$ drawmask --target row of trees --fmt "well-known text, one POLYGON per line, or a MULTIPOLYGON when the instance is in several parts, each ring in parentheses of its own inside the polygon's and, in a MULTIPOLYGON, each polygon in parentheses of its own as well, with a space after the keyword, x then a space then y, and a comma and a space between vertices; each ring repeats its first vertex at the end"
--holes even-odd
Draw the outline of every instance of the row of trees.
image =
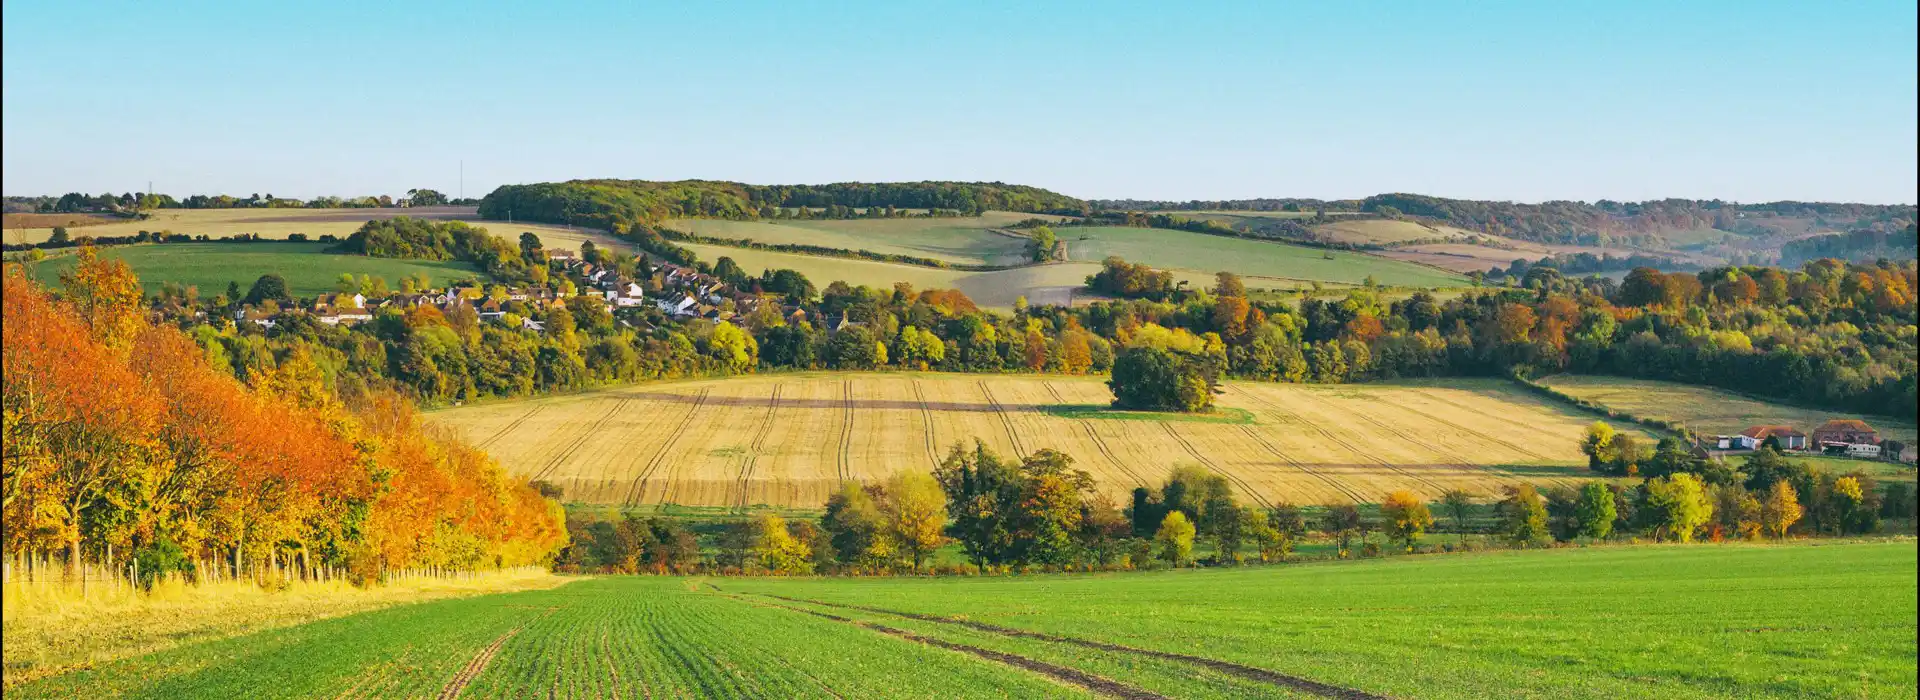
POLYGON ((58 299, 25 278, 16 265, 5 270, 4 323, 5 378, 4 545, 9 554, 64 549, 70 565, 85 557, 122 565, 131 556, 181 564, 229 560, 236 574, 270 561, 283 568, 345 567, 361 580, 376 580, 386 568, 425 566, 480 568, 544 562, 565 538, 556 504, 508 476, 482 452, 422 423, 409 397, 375 383, 351 382, 338 394, 325 364, 298 346, 287 347, 269 366, 248 368, 243 379, 207 360, 207 350, 173 327, 149 325, 138 282, 123 263, 99 258, 84 248, 58 299))
POLYGON ((85 212, 131 212, 155 209, 303 208, 387 208, 403 204, 410 206, 438 206, 455 203, 444 194, 432 189, 410 189, 401 201, 387 195, 352 197, 323 196, 308 200, 256 193, 243 197, 228 195, 193 195, 181 198, 162 193, 131 193, 90 195, 74 192, 57 197, 8 197, 9 211, 15 206, 25 210, 46 213, 85 212))
POLYGON ((1377 504, 1341 503, 1311 509, 1284 503, 1268 506, 1241 504, 1228 478, 1196 466, 1177 466, 1159 486, 1134 488, 1129 504, 1117 506, 1063 453, 1045 448, 1021 458, 1004 458, 976 442, 972 449, 956 444, 934 473, 903 472, 874 485, 847 481, 829 500, 819 520, 787 519, 768 513, 712 527, 711 554, 703 554, 700 539, 682 520, 628 515, 616 520, 575 519, 573 544, 560 560, 562 570, 619 572, 885 575, 890 573, 965 572, 952 566, 928 566, 935 551, 956 544, 975 571, 1087 570, 1288 561, 1307 540, 1329 543, 1338 558, 1418 551, 1423 538, 1445 524, 1463 546, 1541 547, 1561 543, 1648 539, 1662 543, 1877 533, 1883 518, 1914 519, 1913 488, 1897 483, 1884 492, 1863 474, 1833 475, 1785 460, 1776 453, 1756 455, 1725 481, 1683 471, 1639 481, 1592 481, 1576 486, 1511 485, 1490 506, 1466 491, 1451 490, 1432 503, 1405 489, 1389 493, 1377 504))

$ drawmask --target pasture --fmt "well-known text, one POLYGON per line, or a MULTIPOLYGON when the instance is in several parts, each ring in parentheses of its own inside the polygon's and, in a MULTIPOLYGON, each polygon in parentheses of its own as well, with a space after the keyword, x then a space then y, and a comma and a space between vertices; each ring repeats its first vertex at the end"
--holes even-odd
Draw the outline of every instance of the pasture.
POLYGON ((740 241, 749 240, 770 244, 798 244, 936 259, 956 264, 1005 266, 1026 263, 1025 237, 1004 231, 1004 227, 1029 218, 1060 219, 1053 216, 994 211, 976 217, 825 220, 779 220, 739 221, 715 219, 680 219, 663 222, 663 227, 698 235, 740 241))
POLYGON ((1917 430, 1913 421, 1894 417, 1805 408, 1761 400, 1709 387, 1661 381, 1590 375, 1553 375, 1539 381, 1565 393, 1641 417, 1682 422, 1700 434, 1736 434, 1751 426, 1785 424, 1809 433, 1830 418, 1862 418, 1880 432, 1881 437, 1914 444, 1917 430))
MULTIPOLYGON (((229 282, 237 282, 244 292, 261 275, 274 272, 284 278, 292 295, 306 296, 335 291, 340 273, 364 274, 384 278, 396 290, 402 277, 424 274, 438 286, 455 279, 483 277, 474 266, 458 262, 379 258, 325 252, 333 244, 312 242, 208 243, 144 244, 101 248, 102 257, 123 260, 134 270, 148 294, 155 293, 167 282, 195 286, 205 299, 224 292, 229 282)), ((72 269, 78 259, 70 253, 54 255, 28 266, 31 275, 41 283, 58 287, 60 275, 72 269)))
POLYGON ((1388 245, 1423 239, 1467 240, 1482 234, 1445 225, 1431 225, 1409 220, 1385 219, 1362 219, 1364 220, 1338 221, 1317 227, 1315 231, 1337 242, 1360 244, 1383 244, 1388 245))
POLYGON ((427 602, 190 645, 9 688, 8 697, 783 697, 1604 698, 1912 698, 1915 692, 1916 547, 1906 540, 1852 544, 1629 546, 1408 557, 1255 568, 989 578, 822 579, 599 577, 552 589, 427 602))
POLYGON ((1212 235, 1173 230, 1126 227, 1064 227, 1058 230, 1059 238, 1066 242, 1070 260, 1097 262, 1113 254, 1135 263, 1210 275, 1219 271, 1230 271, 1243 276, 1308 281, 1358 283, 1371 276, 1381 285, 1434 288, 1460 285, 1465 279, 1441 270, 1361 253, 1327 250, 1275 242, 1212 235))
POLYGON ((1252 416, 1252 423, 1087 418, 1089 408, 1106 406, 1112 396, 1099 377, 989 376, 925 373, 812 373, 652 384, 568 396, 474 405, 433 412, 429 419, 460 431, 516 474, 557 484, 570 501, 603 504, 818 508, 843 480, 878 481, 900 470, 932 470, 954 444, 980 440, 1002 455, 1025 455, 1046 447, 1067 452, 1121 503, 1135 486, 1158 485, 1176 465, 1200 465, 1230 477, 1243 499, 1262 504, 1377 503, 1389 491, 1406 488, 1433 500, 1454 487, 1487 497, 1514 482, 1571 483, 1591 477, 1576 443, 1592 419, 1494 380, 1332 386, 1229 382, 1219 404, 1252 416))

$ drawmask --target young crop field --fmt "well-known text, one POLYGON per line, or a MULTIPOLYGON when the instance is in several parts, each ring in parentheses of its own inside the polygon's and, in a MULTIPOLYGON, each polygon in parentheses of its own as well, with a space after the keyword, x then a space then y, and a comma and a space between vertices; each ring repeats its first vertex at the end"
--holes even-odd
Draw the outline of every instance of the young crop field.
POLYGON ((1112 255, 1157 267, 1212 274, 1224 270, 1247 276, 1312 281, 1358 283, 1371 275, 1381 285, 1420 287, 1443 287, 1463 284, 1465 279, 1436 269, 1366 254, 1334 251, 1275 242, 1220 236, 1173 230, 1126 227, 1065 227, 1058 230, 1072 260, 1097 262, 1112 255))
POLYGON ((475 405, 434 412, 431 419, 461 431, 517 474, 553 482, 571 502, 638 505, 819 507, 844 479, 877 480, 903 469, 932 470, 954 444, 980 440, 1003 455, 1025 455, 1044 447, 1065 451, 1120 502, 1135 486, 1158 485, 1176 465, 1201 465, 1230 477, 1246 499, 1265 504, 1377 503, 1388 491, 1406 488, 1433 500, 1454 487, 1489 497, 1513 482, 1568 483, 1591 477, 1576 443, 1590 419, 1493 380, 1342 386, 1229 383, 1220 404, 1251 416, 1251 422, 1112 419, 1074 408, 1104 407, 1112 396, 1099 378, 1054 376, 985 376, 926 373, 816 373, 653 384, 576 395, 475 405))
MULTIPOLYGON (((438 286, 454 279, 483 277, 474 266, 460 262, 395 259, 328 253, 332 244, 312 242, 229 243, 185 243, 114 246, 101 249, 101 256, 125 261, 138 276, 147 293, 155 293, 167 282, 196 286, 204 298, 225 292, 229 282, 237 282, 244 291, 262 274, 273 273, 283 276, 291 293, 302 297, 335 290, 340 273, 365 274, 386 279, 391 287, 398 288, 400 278, 424 274, 438 286)), ((73 268, 77 260, 71 253, 60 253, 30 265, 32 275, 43 284, 58 286, 60 275, 73 268)))
POLYGON ((930 258, 958 264, 977 265, 1017 265, 1026 262, 1025 237, 1004 231, 1004 227, 1029 218, 1060 219, 1052 216, 993 211, 978 217, 823 220, 786 220, 740 221, 713 219, 682 219, 665 222, 664 227, 710 237, 774 244, 797 244, 930 258))
POLYGON ((188 645, 15 686, 10 697, 788 697, 1453 698, 1514 697, 1597 698, 1912 698, 1915 692, 1916 547, 1906 540, 1852 544, 1632 546, 1409 557, 1256 568, 990 578, 819 579, 599 577, 556 588, 422 603, 188 645))
POLYGON ((1838 418, 1863 419, 1880 433, 1881 437, 1913 444, 1916 438, 1916 425, 1909 419, 1804 408, 1751 398, 1713 388, 1662 381, 1587 375, 1554 375, 1540 381, 1560 391, 1640 417, 1681 422, 1701 434, 1734 434, 1756 425, 1790 425, 1808 434, 1827 420, 1838 418))

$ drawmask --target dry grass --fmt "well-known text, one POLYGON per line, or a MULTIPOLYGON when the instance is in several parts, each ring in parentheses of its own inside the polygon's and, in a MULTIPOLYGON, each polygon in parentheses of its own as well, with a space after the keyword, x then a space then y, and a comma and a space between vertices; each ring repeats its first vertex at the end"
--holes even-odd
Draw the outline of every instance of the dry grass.
POLYGON ((4 584, 5 687, 109 661, 206 640, 228 637, 402 604, 453 597, 554 587, 567 581, 537 567, 484 574, 464 579, 420 578, 363 589, 341 582, 293 582, 283 591, 270 591, 248 580, 191 585, 177 581, 158 583, 151 593, 139 593, 127 586, 110 587, 97 581, 90 583, 84 595, 76 584, 11 580, 4 584))
MULTIPOLYGON (((157 209, 149 219, 105 219, 68 232, 74 236, 135 236, 140 231, 159 232, 224 238, 242 234, 256 234, 264 238, 280 239, 301 232, 311 238, 328 235, 345 238, 368 221, 403 216, 440 220, 460 220, 484 227, 495 234, 514 240, 521 231, 532 231, 544 238, 573 239, 582 235, 577 230, 561 226, 480 220, 475 207, 446 207, 408 208, 277 209, 267 208, 221 209, 157 209)), ((4 235, 5 243, 35 243, 47 240, 60 219, 32 219, 20 217, 98 218, 79 214, 39 215, 7 214, 4 235)))
POLYGON ((1376 502, 1388 491, 1405 487, 1433 499, 1452 487, 1488 496, 1515 482, 1565 483, 1590 477, 1576 443, 1589 418, 1489 380, 1354 386, 1308 386, 1259 383, 1230 383, 1220 404, 1252 413, 1254 424, 1072 418, 1073 412, 1045 412, 1042 407, 1105 405, 1112 397, 1098 377, 990 376, 915 373, 817 373, 645 385, 573 396, 479 405, 434 412, 433 419, 464 432, 517 473, 550 481, 563 488, 569 500, 597 503, 818 507, 843 479, 876 480, 902 469, 931 469, 953 444, 978 439, 1002 454, 1025 454, 1046 446, 1068 452, 1116 499, 1142 484, 1158 484, 1175 465, 1199 464, 1227 474, 1254 501, 1299 503, 1376 502))
POLYGON ((1435 226, 1407 220, 1381 219, 1363 219, 1348 221, 1337 221, 1316 227, 1316 231, 1330 236, 1333 240, 1344 243, 1373 244, 1388 244, 1414 240, 1439 238, 1454 239, 1468 239, 1479 235, 1473 232, 1449 226, 1435 226))

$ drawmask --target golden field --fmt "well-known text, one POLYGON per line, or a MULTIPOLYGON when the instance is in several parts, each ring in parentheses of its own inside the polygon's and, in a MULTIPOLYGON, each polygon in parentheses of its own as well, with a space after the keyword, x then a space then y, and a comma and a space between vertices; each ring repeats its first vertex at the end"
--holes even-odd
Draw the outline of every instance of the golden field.
POLYGON ((928 373, 809 373, 651 384, 574 395, 458 407, 431 413, 433 420, 463 433, 519 475, 546 480, 562 488, 570 502, 818 508, 844 479, 879 480, 900 469, 932 469, 954 443, 980 440, 1005 456, 1052 448, 1066 452, 1119 502, 1136 486, 1160 483, 1173 467, 1194 463, 1227 475, 1252 502, 1308 504, 1379 501, 1388 491, 1405 488, 1431 499, 1454 487, 1488 497, 1512 482, 1565 483, 1591 478, 1576 444, 1591 418, 1490 380, 1327 386, 1237 382, 1227 384, 1219 405, 1251 414, 1251 423, 1066 416, 1045 409, 1068 406, 1070 415, 1089 415, 1112 399, 1101 378, 1040 375, 971 375, 928 373))

